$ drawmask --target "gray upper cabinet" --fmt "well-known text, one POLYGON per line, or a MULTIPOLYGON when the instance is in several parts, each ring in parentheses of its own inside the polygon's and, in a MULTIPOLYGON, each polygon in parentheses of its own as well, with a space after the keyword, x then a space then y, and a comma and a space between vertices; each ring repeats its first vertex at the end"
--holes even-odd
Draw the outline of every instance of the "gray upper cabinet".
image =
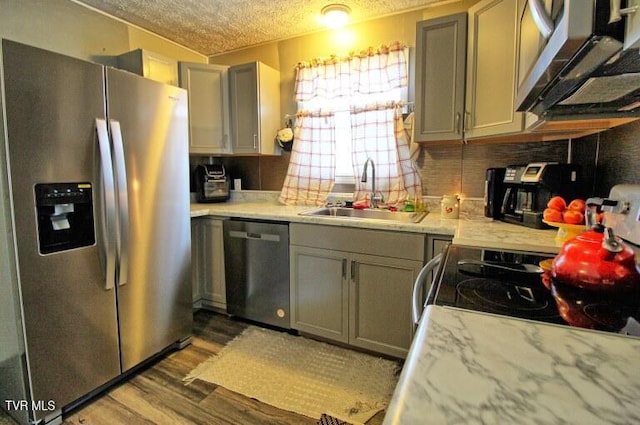
POLYGON ((162 83, 178 86, 178 62, 174 59, 143 49, 139 49, 117 56, 117 67, 128 71, 162 83))
POLYGON ((282 120, 280 113, 280 72, 260 62, 253 62, 245 64, 233 66, 229 69, 229 81, 232 135, 232 150, 234 154, 254 155, 252 154, 273 155, 280 154, 280 150, 276 145, 275 139, 276 133, 282 120))
POLYGON ((214 155, 219 154, 228 154, 232 152, 230 136, 231 134, 229 112, 229 97, 228 66, 197 63, 179 62, 180 86, 187 89, 189 101, 189 130, 190 136, 189 153, 194 154, 214 155))
POLYGON ((416 51, 417 49, 416 70, 415 137, 417 141, 460 141, 462 137, 462 118, 464 114, 464 93, 466 74, 466 43, 467 13, 462 13, 441 18, 419 22, 417 26, 416 51))
POLYGON ((469 8, 467 64, 467 82, 465 100, 465 110, 464 131, 466 139, 522 132, 524 128, 524 114, 515 111, 515 93, 516 89, 518 2, 511 0, 484 0, 469 8))
POLYGON ((512 0, 483 0, 471 7, 467 14, 458 14, 417 23, 416 56, 416 141, 435 142, 477 139, 522 132, 524 128, 524 115, 515 111, 515 100, 517 53, 517 2, 512 0))

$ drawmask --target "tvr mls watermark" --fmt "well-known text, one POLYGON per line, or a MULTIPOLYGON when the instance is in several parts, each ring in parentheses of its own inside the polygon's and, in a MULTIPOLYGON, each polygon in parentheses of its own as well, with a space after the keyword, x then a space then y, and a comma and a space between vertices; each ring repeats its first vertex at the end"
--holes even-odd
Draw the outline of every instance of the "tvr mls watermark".
POLYGON ((4 400, 5 405, 5 409, 8 411, 14 410, 21 411, 33 410, 42 411, 56 411, 56 405, 55 401, 51 400, 4 400))

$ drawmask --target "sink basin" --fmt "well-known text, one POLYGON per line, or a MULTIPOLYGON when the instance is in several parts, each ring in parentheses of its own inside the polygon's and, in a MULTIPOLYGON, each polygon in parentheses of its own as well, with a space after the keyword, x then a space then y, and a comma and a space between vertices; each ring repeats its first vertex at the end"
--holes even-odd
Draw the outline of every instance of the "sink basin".
POLYGON ((299 215, 308 216, 334 217, 352 219, 367 219, 391 221, 409 223, 418 223, 428 214, 425 212, 396 212, 383 209, 357 209, 342 207, 325 207, 299 213, 299 215))

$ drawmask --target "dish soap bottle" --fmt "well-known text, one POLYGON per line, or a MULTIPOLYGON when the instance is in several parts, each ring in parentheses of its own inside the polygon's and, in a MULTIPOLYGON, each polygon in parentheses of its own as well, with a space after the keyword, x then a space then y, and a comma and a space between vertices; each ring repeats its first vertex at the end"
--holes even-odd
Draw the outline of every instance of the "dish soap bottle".
POLYGON ((407 212, 413 212, 415 211, 415 207, 413 201, 414 200, 408 200, 405 202, 404 211, 407 212))

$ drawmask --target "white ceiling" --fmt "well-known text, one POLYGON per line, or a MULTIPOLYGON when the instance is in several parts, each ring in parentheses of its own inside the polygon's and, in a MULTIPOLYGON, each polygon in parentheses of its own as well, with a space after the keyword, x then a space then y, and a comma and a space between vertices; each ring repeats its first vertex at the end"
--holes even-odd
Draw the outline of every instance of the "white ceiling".
POLYGON ((212 55, 319 31, 323 29, 317 19, 323 6, 334 3, 344 3, 352 9, 351 22, 358 22, 419 9, 439 3, 447 3, 458 0, 268 0, 73 0, 78 3, 84 4, 164 37, 186 47, 205 55, 212 55))

